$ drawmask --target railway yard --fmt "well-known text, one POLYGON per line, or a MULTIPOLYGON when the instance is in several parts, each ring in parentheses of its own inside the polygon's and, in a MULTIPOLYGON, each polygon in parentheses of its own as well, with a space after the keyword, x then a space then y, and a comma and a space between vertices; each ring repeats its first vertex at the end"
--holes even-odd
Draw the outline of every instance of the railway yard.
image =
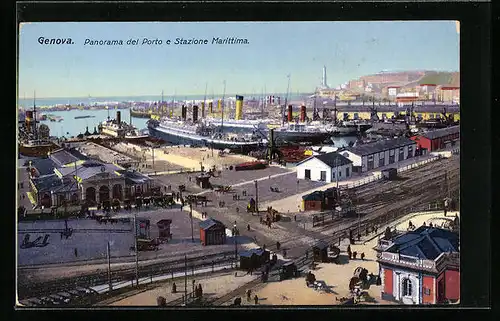
MULTIPOLYGON (((193 232, 188 207, 176 204, 170 209, 152 208, 140 211, 140 216, 151 220, 152 235, 158 234, 154 223, 165 218, 172 219, 172 232, 175 236, 172 243, 160 245, 159 250, 152 252, 141 252, 136 265, 133 256, 114 257, 111 264, 102 258, 80 264, 75 262, 68 271, 67 265, 57 264, 38 266, 34 265, 22 267, 18 270, 18 291, 20 299, 30 295, 61 291, 76 286, 87 288, 93 285, 106 284, 110 278, 117 282, 134 283, 135 278, 145 278, 169 274, 172 278, 186 269, 187 259, 193 274, 195 268, 206 274, 205 267, 215 273, 214 266, 220 266, 224 269, 233 267, 235 246, 238 251, 245 248, 245 244, 265 247, 273 252, 280 253, 276 247, 278 241, 287 253, 286 260, 296 260, 298 266, 306 266, 310 261, 302 258, 317 241, 335 242, 351 231, 355 235, 364 233, 366 227, 383 226, 412 211, 416 211, 458 193, 460 176, 458 156, 440 159, 400 173, 398 180, 378 180, 350 189, 342 189, 350 199, 357 214, 353 216, 344 216, 334 212, 311 214, 292 209, 300 204, 290 205, 292 210, 280 213, 284 218, 268 227, 260 222, 264 205, 268 206, 289 196, 324 187, 326 183, 301 180, 297 181, 295 171, 277 166, 271 166, 261 170, 235 172, 224 168, 210 180, 213 186, 231 186, 228 192, 201 189, 195 182, 196 173, 180 173, 155 176, 156 182, 175 191, 181 185, 185 186, 184 195, 203 195, 208 201, 207 206, 193 205, 193 232), (242 233, 234 241, 228 229, 226 245, 204 247, 200 245, 198 226, 202 212, 230 227, 236 225, 242 233), (251 198, 258 199, 259 214, 246 212, 246 208, 251 198), (314 215, 322 217, 321 223, 312 224, 314 215), (110 266, 111 276, 106 272, 110 266)), ((259 279, 253 278, 219 294, 212 294, 212 305, 222 304, 260 283, 259 279)))

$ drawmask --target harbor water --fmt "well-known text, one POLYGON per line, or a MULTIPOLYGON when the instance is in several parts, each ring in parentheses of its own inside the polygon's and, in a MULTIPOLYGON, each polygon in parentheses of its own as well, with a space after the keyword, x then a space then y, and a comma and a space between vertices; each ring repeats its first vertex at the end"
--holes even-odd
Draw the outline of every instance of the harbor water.
MULTIPOLYGON (((47 115, 54 115, 56 118, 61 117, 63 121, 51 121, 48 119, 44 121, 40 121, 40 124, 45 124, 49 127, 51 136, 66 137, 73 137, 85 133, 87 126, 90 133, 93 133, 95 127, 97 127, 102 122, 106 120, 108 116, 113 119, 116 118, 116 110, 111 108, 107 110, 78 110, 78 109, 66 111, 56 111, 43 113, 47 115), (74 119, 78 116, 95 116, 91 118, 86 118, 74 119)), ((147 119, 132 117, 132 124, 140 130, 146 128, 147 119)), ((128 123, 130 122, 130 109, 120 109, 122 120, 128 123)))

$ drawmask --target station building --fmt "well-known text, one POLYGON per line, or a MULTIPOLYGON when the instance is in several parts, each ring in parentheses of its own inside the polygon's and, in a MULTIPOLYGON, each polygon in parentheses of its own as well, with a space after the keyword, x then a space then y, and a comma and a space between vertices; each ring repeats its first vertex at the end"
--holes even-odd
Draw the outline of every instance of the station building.
POLYGON ((97 204, 113 200, 122 201, 142 195, 148 195, 154 186, 150 178, 134 170, 127 170, 117 164, 110 164, 88 159, 81 159, 66 150, 58 150, 47 157, 31 161, 28 169, 30 173, 30 191, 32 202, 45 207, 58 206, 69 203, 78 205, 82 201, 87 201, 91 204, 97 204))
POLYGON ((396 139, 383 140, 350 148, 340 153, 344 156, 352 161, 353 169, 354 172, 360 173, 372 170, 381 167, 397 163, 414 157, 415 155, 417 144, 411 139, 404 137, 394 138, 396 139))
POLYGON ((423 226, 406 233, 391 240, 380 240, 377 248, 377 261, 379 265, 379 274, 382 280, 382 291, 381 295, 383 299, 399 302, 405 304, 438 304, 448 302, 457 302, 460 298, 460 271, 459 238, 458 233, 445 229, 423 226))
POLYGON ((312 156, 300 162, 296 165, 297 177, 299 179, 305 179, 315 181, 320 181, 329 183, 334 182, 337 180, 341 180, 350 178, 352 174, 352 161, 346 157, 336 152, 333 152, 324 154, 312 156))

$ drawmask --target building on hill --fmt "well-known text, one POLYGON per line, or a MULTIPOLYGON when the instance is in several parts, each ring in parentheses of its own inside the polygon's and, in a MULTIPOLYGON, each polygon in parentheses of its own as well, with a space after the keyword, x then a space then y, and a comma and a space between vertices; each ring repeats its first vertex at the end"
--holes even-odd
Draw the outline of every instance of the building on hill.
POLYGON ((305 179, 315 181, 321 181, 329 183, 349 178, 352 174, 352 162, 351 160, 336 152, 321 154, 312 156, 298 163, 296 167, 297 175, 297 179, 305 179))
POLYGON ((447 302, 458 302, 460 298, 460 261, 459 238, 458 233, 449 230, 433 227, 421 226, 415 230, 406 233, 391 240, 380 240, 376 248, 379 267, 379 274, 382 280, 382 298, 406 304, 439 304, 447 302))

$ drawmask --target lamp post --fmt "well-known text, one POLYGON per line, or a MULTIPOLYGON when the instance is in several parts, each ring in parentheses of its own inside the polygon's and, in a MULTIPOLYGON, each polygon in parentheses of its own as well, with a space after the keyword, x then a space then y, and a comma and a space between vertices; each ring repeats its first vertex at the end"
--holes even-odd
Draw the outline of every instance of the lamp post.
POLYGON ((108 276, 109 290, 111 293, 112 289, 111 272, 110 254, 110 243, 108 240, 107 245, 107 252, 108 270, 108 276))
POLYGON ((255 210, 257 214, 259 214, 258 201, 258 181, 256 180, 254 180, 255 188, 255 210))
POLYGON ((193 223, 192 206, 192 200, 189 201, 190 212, 190 216, 191 230, 192 242, 194 242, 194 236, 193 223))

